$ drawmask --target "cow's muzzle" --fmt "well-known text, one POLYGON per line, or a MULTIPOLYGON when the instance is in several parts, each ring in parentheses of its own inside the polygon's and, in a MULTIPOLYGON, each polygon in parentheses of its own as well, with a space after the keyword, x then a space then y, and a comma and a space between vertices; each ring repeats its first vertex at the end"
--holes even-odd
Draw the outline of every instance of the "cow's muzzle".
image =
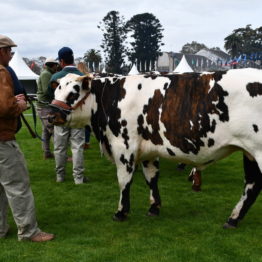
POLYGON ((49 104, 50 113, 48 114, 47 119, 48 117, 48 122, 55 125, 62 125, 66 123, 67 117, 72 111, 72 108, 65 103, 61 101, 55 100, 53 100, 51 104, 49 104))

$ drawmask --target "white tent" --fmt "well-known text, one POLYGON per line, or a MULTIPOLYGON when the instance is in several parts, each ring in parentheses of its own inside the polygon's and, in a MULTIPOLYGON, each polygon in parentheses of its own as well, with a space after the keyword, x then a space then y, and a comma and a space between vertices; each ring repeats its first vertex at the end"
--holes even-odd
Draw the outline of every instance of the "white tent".
POLYGON ((105 65, 102 71, 102 73, 107 73, 105 67, 105 65))
POLYGON ((15 72, 19 80, 36 80, 39 76, 32 71, 27 65, 23 59, 18 52, 19 51, 16 51, 11 60, 9 64, 15 72))
POLYGON ((138 75, 139 74, 139 70, 138 72, 136 65, 134 63, 129 73, 127 74, 130 75, 138 75))
POLYGON ((28 95, 29 94, 36 94, 37 89, 37 85, 36 80, 40 77, 32 71, 27 65, 23 59, 18 52, 17 50, 9 63, 9 65, 15 72, 22 85, 25 89, 28 95))
POLYGON ((193 70, 187 62, 186 57, 185 59, 185 55, 184 54, 180 62, 173 72, 174 73, 181 73, 194 72, 193 70))

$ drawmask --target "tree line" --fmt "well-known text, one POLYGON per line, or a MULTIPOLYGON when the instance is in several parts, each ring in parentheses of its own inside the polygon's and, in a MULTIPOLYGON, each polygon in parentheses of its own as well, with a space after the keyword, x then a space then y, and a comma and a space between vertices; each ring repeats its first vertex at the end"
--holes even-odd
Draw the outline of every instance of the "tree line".
MULTIPOLYGON (((106 72, 122 73, 125 66, 125 57, 132 63, 140 63, 143 67, 139 70, 148 71, 151 63, 152 65, 161 53, 160 47, 163 45, 162 40, 163 36, 162 31, 164 30, 159 20, 152 13, 144 13, 135 15, 127 21, 125 21, 124 17, 120 15, 118 11, 109 11, 99 24, 98 28, 102 31, 103 35, 101 47, 105 56, 106 72)), ((97 64, 102 60, 100 52, 94 49, 90 49, 85 53, 84 58, 89 67, 94 70, 92 67, 97 67, 97 64)))
MULTIPOLYGON (((126 67, 125 62, 126 59, 132 63, 136 63, 141 65, 140 71, 149 71, 154 65, 154 63, 161 54, 161 46, 164 45, 162 41, 164 30, 158 18, 154 15, 150 13, 137 14, 132 17, 128 21, 116 11, 111 11, 99 22, 98 27, 103 34, 101 47, 105 56, 106 71, 114 73, 123 73, 123 69, 126 67)), ((229 35, 224 38, 224 48, 232 58, 244 55, 250 59, 258 59, 262 60, 262 27, 252 29, 250 24, 245 27, 236 29, 229 35)), ((89 68, 94 71, 102 60, 101 54, 99 50, 91 49, 85 53, 84 58, 89 68)), ((182 48, 180 52, 184 54, 194 54, 204 48, 210 50, 221 51, 219 47, 213 47, 209 48, 204 44, 193 41, 190 43, 186 43, 182 48)))

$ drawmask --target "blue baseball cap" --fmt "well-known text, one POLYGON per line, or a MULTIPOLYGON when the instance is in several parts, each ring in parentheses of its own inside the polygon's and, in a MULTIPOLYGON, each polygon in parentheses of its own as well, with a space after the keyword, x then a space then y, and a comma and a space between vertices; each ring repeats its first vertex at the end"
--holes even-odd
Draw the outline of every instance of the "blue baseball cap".
POLYGON ((58 60, 65 59, 70 59, 74 58, 73 52, 71 48, 67 47, 65 47, 61 48, 58 52, 58 58, 57 58, 58 60))

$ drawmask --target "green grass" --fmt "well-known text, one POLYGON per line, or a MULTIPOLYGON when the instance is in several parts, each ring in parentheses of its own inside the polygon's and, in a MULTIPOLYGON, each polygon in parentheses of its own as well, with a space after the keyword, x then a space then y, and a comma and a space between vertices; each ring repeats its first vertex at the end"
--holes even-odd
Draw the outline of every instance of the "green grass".
POLYGON ((262 208, 261 198, 259 198, 236 230, 223 230, 222 226, 242 194, 243 182, 242 157, 240 153, 236 153, 228 158, 213 165, 203 173, 203 182, 202 191, 198 193, 191 191, 191 185, 187 180, 190 166, 183 172, 176 171, 176 164, 162 159, 159 185, 162 201, 161 213, 159 217, 149 217, 145 215, 149 207, 149 191, 146 185, 140 168, 136 171, 131 189, 131 212, 127 221, 120 223, 112 221, 112 216, 117 207, 119 194, 115 166, 100 155, 97 143, 92 136, 91 149, 85 151, 85 161, 86 175, 91 179, 89 184, 74 186, 71 172, 72 164, 68 163, 65 183, 55 183, 54 160, 43 160, 40 140, 31 138, 24 126, 16 137, 26 157, 36 204, 38 222, 41 229, 56 234, 56 240, 46 243, 17 242, 16 227, 10 214, 11 231, 7 238, 0 241, 0 262, 7 262, 90 262, 95 261, 100 262, 165 262, 211 262, 258 262, 262 261, 261 241, 262 237, 262 224, 261 220, 262 208))

